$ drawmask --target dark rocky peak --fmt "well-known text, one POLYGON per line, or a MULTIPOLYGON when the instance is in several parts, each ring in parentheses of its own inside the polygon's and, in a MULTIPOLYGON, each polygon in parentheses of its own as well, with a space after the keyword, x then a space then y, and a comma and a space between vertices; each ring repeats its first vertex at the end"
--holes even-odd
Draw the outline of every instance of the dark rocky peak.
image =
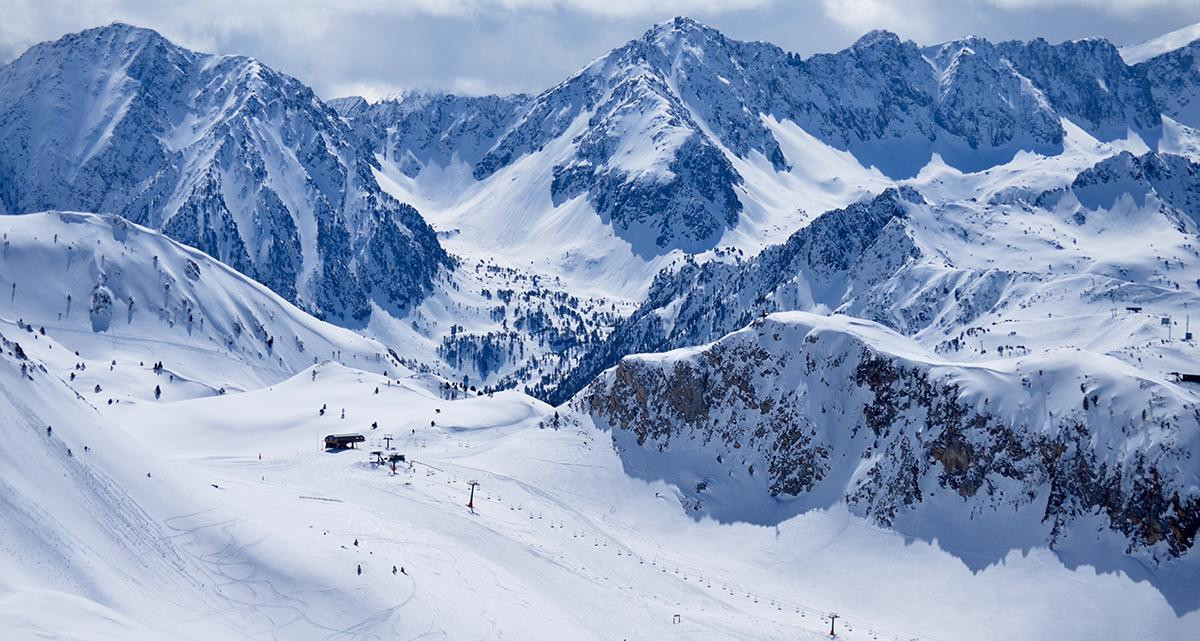
POLYGON ((1039 38, 1029 42, 1010 41, 998 44, 996 49, 1023 75, 1044 93, 1056 111, 1101 140, 1112 140, 1125 137, 1130 128, 1141 132, 1151 147, 1155 145, 1161 130, 1160 112, 1155 105, 1150 83, 1142 72, 1126 65, 1115 46, 1103 39, 1085 39, 1053 44, 1039 38))
POLYGON ((339 115, 345 118, 353 118, 363 114, 370 109, 371 105, 366 99, 360 96, 347 96, 327 100, 326 104, 336 111, 339 115))

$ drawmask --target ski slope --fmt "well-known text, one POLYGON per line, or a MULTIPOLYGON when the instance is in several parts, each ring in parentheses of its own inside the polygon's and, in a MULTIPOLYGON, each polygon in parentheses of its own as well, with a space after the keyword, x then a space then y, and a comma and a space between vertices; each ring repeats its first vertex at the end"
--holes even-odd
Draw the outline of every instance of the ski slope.
POLYGON ((45 355, 54 372, 82 390, 104 383, 90 400, 101 403, 150 398, 156 384, 170 400, 255 388, 283 379, 321 360, 343 360, 380 373, 404 369, 386 347, 351 331, 315 319, 256 282, 208 256, 119 217, 66 212, 0 217, 0 326, 24 333, 30 325, 36 334, 58 340, 71 348, 45 355), (163 365, 162 373, 153 372, 155 362, 163 365))
MULTIPOLYGON (((1009 553, 1001 562, 974 569, 955 551, 878 528, 838 504, 766 527, 689 518, 675 486, 628 477, 604 430, 515 392, 446 400, 441 382, 423 374, 387 377, 327 361, 262 389, 174 401, 140 401, 93 407, 49 371, 22 381, 10 355, 0 369, 5 414, 18 417, 0 474, 10 515, 0 546, 0 626, 17 639, 310 639, 469 638, 571 639, 817 639, 828 631, 827 613, 838 612, 839 639, 1181 638, 1198 623, 1196 612, 1177 614, 1155 589, 1119 573, 1099 573, 1085 564, 1069 570, 1052 552, 1038 547, 1009 553), (382 448, 385 433, 413 465, 397 472, 370 465, 368 451, 382 448), (320 447, 323 434, 360 430, 369 438, 364 449, 327 452, 320 447), (468 481, 479 481, 474 511, 467 509, 468 481)), ((64 348, 48 337, 22 341, 29 361, 64 348)))

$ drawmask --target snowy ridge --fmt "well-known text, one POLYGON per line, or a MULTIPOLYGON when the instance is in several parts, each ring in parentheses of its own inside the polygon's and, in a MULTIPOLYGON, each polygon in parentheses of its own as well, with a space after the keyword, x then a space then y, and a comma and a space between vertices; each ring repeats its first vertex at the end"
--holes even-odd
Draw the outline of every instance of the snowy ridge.
POLYGON ((257 283, 208 256, 119 217, 62 212, 0 217, 0 286, 5 291, 0 304, 0 323, 30 335, 49 336, 70 349, 39 357, 55 367, 54 372, 96 404, 151 400, 156 385, 168 401, 261 387, 289 377, 319 361, 342 360, 373 371, 406 371, 384 346, 352 332, 315 319, 257 283), (121 372, 115 388, 105 381, 98 391, 93 388, 114 369, 121 372))
POLYGON ((1130 65, 1135 65, 1146 61, 1150 59, 1182 48, 1200 39, 1200 22, 1177 30, 1138 44, 1121 47, 1119 51, 1124 61, 1130 65))
POLYGON ((562 402, 624 354, 653 351, 708 342, 749 323, 759 311, 774 305, 795 309, 826 308, 840 297, 847 271, 867 248, 875 243, 893 218, 903 218, 909 205, 922 200, 919 194, 911 189, 887 191, 868 202, 824 214, 791 237, 786 244, 770 247, 746 263, 736 261, 687 262, 678 270, 657 276, 645 301, 630 317, 621 320, 603 343, 596 345, 580 364, 556 389, 536 391, 547 394, 552 402, 562 402))
POLYGON ((1133 552, 1164 563, 1189 553, 1200 525, 1200 496, 1193 481, 1199 473, 1194 453, 1200 445, 1199 398, 1195 390, 1146 379, 1140 371, 1114 359, 1085 352, 1062 351, 971 366, 946 361, 886 328, 848 317, 791 312, 769 316, 708 346, 625 358, 571 402, 608 429, 628 471, 638 477, 663 479, 684 491, 689 510, 724 520, 775 523, 799 511, 822 508, 841 500, 885 526, 922 526, 925 504, 940 505, 944 495, 957 495, 966 502, 956 510, 968 521, 943 526, 971 529, 970 519, 991 522, 995 511, 1032 522, 1014 528, 1007 545, 1071 544, 1071 536, 1089 537, 1091 515, 1101 514, 1126 543, 1110 552, 1133 552))
MULTIPOLYGON (((470 138, 459 157, 487 194, 497 189, 550 193, 550 201, 521 205, 552 209, 531 218, 531 230, 556 217, 596 215, 631 252, 647 261, 676 248, 695 253, 729 243, 752 252, 764 245, 756 210, 766 208, 777 223, 786 216, 773 192, 792 191, 793 207, 813 205, 811 192, 803 189, 805 150, 791 149, 771 121, 797 126, 820 146, 849 153, 861 170, 874 167, 891 178, 913 177, 935 157, 962 171, 977 171, 1008 162, 1019 153, 1061 154, 1065 132, 1060 120, 1067 118, 1103 142, 1124 138, 1132 130, 1152 143, 1160 136, 1159 113, 1145 76, 1124 64, 1115 47, 1101 39, 1051 44, 1044 41, 992 43, 976 38, 923 48, 885 32, 869 33, 845 51, 802 59, 766 43, 735 41, 686 17, 661 23, 498 120, 490 103, 477 107, 474 116, 460 115, 439 125, 439 135, 420 134, 428 141, 411 150, 414 157, 437 159, 430 179, 439 185, 451 155, 442 148, 464 120, 487 120, 487 136, 470 138), (577 196, 585 196, 591 213, 572 206, 577 196), (476 161, 480 147, 498 131, 493 145, 476 161), (521 171, 497 173, 521 163, 521 171)), ((419 186, 430 162, 411 162, 406 155, 394 161, 419 186)), ((372 119, 402 125, 413 118, 411 111, 389 117, 383 104, 371 106, 372 119)), ((422 122, 437 123, 448 97, 431 101, 422 122)), ((820 202, 818 211, 846 204, 862 192, 820 202)), ((472 202, 472 213, 490 215, 488 201, 472 202)), ((459 189, 476 189, 459 168, 459 189)), ((459 204, 429 201, 437 209, 457 209, 459 204)), ((829 183, 811 191, 831 191, 829 183)))
MULTIPOLYGON (((380 158, 379 181, 397 198, 417 204, 454 254, 563 283, 572 293, 636 303, 653 294, 654 274, 690 263, 722 262, 782 243, 825 211, 839 209, 895 185, 901 176, 939 205, 1019 182, 1047 189, 1062 187, 1099 158, 1129 149, 1142 153, 1159 138, 1159 116, 1145 76, 1123 64, 1115 48, 1104 41, 992 43, 976 38, 923 48, 885 32, 870 33, 849 49, 804 60, 766 43, 735 41, 688 18, 678 18, 658 25, 536 97, 463 98, 415 93, 373 105, 349 98, 336 104, 380 158), (988 180, 992 169, 1007 179, 988 180)), ((554 387, 578 358, 553 355, 557 367, 486 367, 460 372, 489 384, 521 384, 538 393, 554 387)), ((507 332, 484 316, 469 333, 489 342, 493 361, 531 364, 530 351, 509 338, 501 350, 486 335, 507 332)), ((603 367, 588 369, 587 358, 568 386, 576 390, 603 367)), ((439 317, 444 304, 432 301, 417 312, 424 318, 439 317)), ((585 330, 607 334, 607 320, 585 330)), ((750 317, 722 327, 722 333, 743 325, 750 317)), ((464 291, 477 288, 467 278, 457 284, 464 291)), ((446 321, 433 330, 447 339, 446 321)), ((373 334, 391 341, 391 331, 373 334)), ((620 348, 603 365, 625 353, 620 348)))

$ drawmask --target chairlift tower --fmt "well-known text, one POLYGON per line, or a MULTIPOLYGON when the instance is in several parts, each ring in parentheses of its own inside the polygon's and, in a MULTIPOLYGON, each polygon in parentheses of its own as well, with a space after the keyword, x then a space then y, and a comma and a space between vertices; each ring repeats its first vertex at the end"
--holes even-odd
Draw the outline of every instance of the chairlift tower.
POLYGON ((834 626, 835 622, 840 616, 836 613, 831 613, 829 618, 830 618, 831 627, 829 632, 830 637, 836 637, 836 634, 834 626))
POLYGON ((473 497, 475 489, 479 484, 476 480, 472 480, 468 482, 470 489, 470 494, 469 501, 467 505, 468 509, 474 510, 473 501, 473 497))

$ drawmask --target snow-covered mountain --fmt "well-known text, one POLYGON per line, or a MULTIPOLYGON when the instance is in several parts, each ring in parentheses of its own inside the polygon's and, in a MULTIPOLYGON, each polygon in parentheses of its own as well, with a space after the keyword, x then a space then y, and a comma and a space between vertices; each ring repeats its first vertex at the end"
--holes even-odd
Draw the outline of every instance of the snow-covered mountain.
POLYGON ((403 307, 419 302, 431 289, 434 275, 451 262, 417 212, 381 191, 373 175, 374 159, 332 109, 321 102, 307 86, 248 57, 199 54, 174 45, 152 31, 115 23, 39 44, 0 70, 0 212, 24 213, 53 209, 116 213, 204 251, 318 315, 359 321, 370 313, 369 300, 386 307, 403 307))
MULTIPOLYGON (((450 250, 470 261, 494 262, 498 273, 526 273, 546 283, 559 281, 570 293, 638 305, 650 292, 655 273, 694 260, 697 264, 756 254, 810 224, 820 212, 839 209, 904 182, 918 188, 936 203, 963 200, 989 183, 983 176, 993 170, 1050 190, 1068 184, 1080 170, 1111 154, 1154 149, 1163 134, 1159 112, 1145 74, 1123 62, 1116 48, 1104 41, 991 43, 975 37, 924 48, 885 32, 872 32, 844 51, 802 59, 768 43, 735 41, 688 18, 659 24, 540 95, 472 98, 412 93, 374 104, 352 97, 331 102, 378 158, 377 177, 388 192, 419 207, 450 250), (1029 157, 1047 160, 1030 167, 1029 157)), ((447 320, 438 321, 427 338, 471 343, 485 361, 433 357, 475 379, 494 384, 553 387, 581 357, 546 348, 483 314, 474 314, 465 329, 446 334, 447 320)), ((581 326, 551 311, 548 316, 571 346, 608 332, 609 321, 581 326)), ((372 333, 386 341, 423 342, 395 325, 372 333)), ((458 291, 512 289, 506 282, 482 284, 460 278, 458 291)), ((431 300, 415 313, 424 319, 443 318, 446 303, 431 300)), ((487 301, 456 300, 458 307, 483 307, 487 301)), ((575 372, 575 390, 587 383, 586 375, 575 372)))
MULTIPOLYGON (((407 100, 402 110, 387 102, 370 109, 348 99, 344 114, 370 112, 370 120, 403 132, 421 108, 419 135, 405 135, 399 144, 373 135, 374 144, 420 184, 420 169, 432 161, 442 168, 452 165, 446 144, 463 139, 459 160, 468 165, 473 179, 494 185, 481 191, 544 191, 550 198, 536 205, 548 211, 530 220, 535 225, 554 216, 580 216, 564 207, 577 197, 637 255, 647 259, 675 248, 696 252, 757 237, 758 210, 774 206, 772 190, 792 190, 794 199, 807 200, 794 183, 811 181, 803 165, 819 160, 789 139, 784 123, 797 126, 819 146, 849 153, 861 174, 874 167, 893 178, 911 178, 936 155, 958 170, 976 171, 1007 162, 1019 152, 1062 153, 1065 118, 1103 142, 1126 137, 1132 129, 1153 145, 1162 128, 1149 81, 1140 69, 1127 66, 1114 46, 1100 39, 1051 44, 1044 41, 991 43, 976 37, 925 48, 886 32, 871 32, 844 51, 802 59, 768 43, 735 41, 688 18, 675 18, 597 60, 571 78, 533 98, 476 99, 470 116, 460 110, 466 99, 407 100), (519 163, 523 170, 496 179, 497 173, 519 163), (513 180, 532 185, 498 187, 513 180)), ((819 210, 847 202, 821 201, 819 210)), ((488 203, 474 202, 476 213, 488 203)))
MULTIPOLYGON (((1137 158, 1126 151, 1082 171, 1066 186, 1040 192, 1023 187, 998 189, 988 199, 936 204, 911 187, 892 188, 869 200, 823 214, 780 245, 772 246, 749 260, 689 262, 659 275, 642 305, 615 327, 556 388, 538 391, 560 403, 626 354, 671 349, 711 342, 766 313, 792 310, 835 311, 873 320, 924 343, 931 351, 953 350, 970 359, 985 358, 968 337, 992 332, 986 325, 1007 324, 1008 343, 1022 345, 1021 352, 1084 345, 1116 353, 1145 341, 1142 329, 1097 344, 1090 333, 1048 332, 1037 316, 1090 315, 1089 323, 1102 328, 1114 307, 1154 305, 1156 314, 1187 317, 1188 304, 1199 304, 1200 268, 1194 243, 1200 199, 1200 164, 1178 156, 1151 153, 1137 158), (1064 296, 1082 299, 1069 311, 1063 307, 1064 296)), ((1174 344, 1170 361, 1155 367, 1160 376, 1190 360, 1191 344, 1174 344)), ((1138 316, 1133 325, 1153 324, 1158 317, 1138 316)))
POLYGON ((1186 638, 1200 618, 1199 350, 1189 317, 1200 305, 1200 149, 1192 98, 1200 84, 1190 39, 1180 35, 1121 52, 1104 40, 1000 42, 971 38, 925 47, 874 31, 843 51, 801 58, 764 42, 738 42, 685 17, 662 23, 538 95, 468 97, 412 92, 374 103, 353 97, 322 102, 305 86, 246 57, 198 55, 145 30, 115 24, 39 45, 0 70, 0 212, 0 318, 0 434, 0 564, 0 628, 18 638, 149 639, 507 638, 826 639, 836 610, 840 639, 1186 638), (317 451, 324 434, 363 432, 365 451, 317 451), (394 470, 367 455, 391 449, 408 457, 394 470))

